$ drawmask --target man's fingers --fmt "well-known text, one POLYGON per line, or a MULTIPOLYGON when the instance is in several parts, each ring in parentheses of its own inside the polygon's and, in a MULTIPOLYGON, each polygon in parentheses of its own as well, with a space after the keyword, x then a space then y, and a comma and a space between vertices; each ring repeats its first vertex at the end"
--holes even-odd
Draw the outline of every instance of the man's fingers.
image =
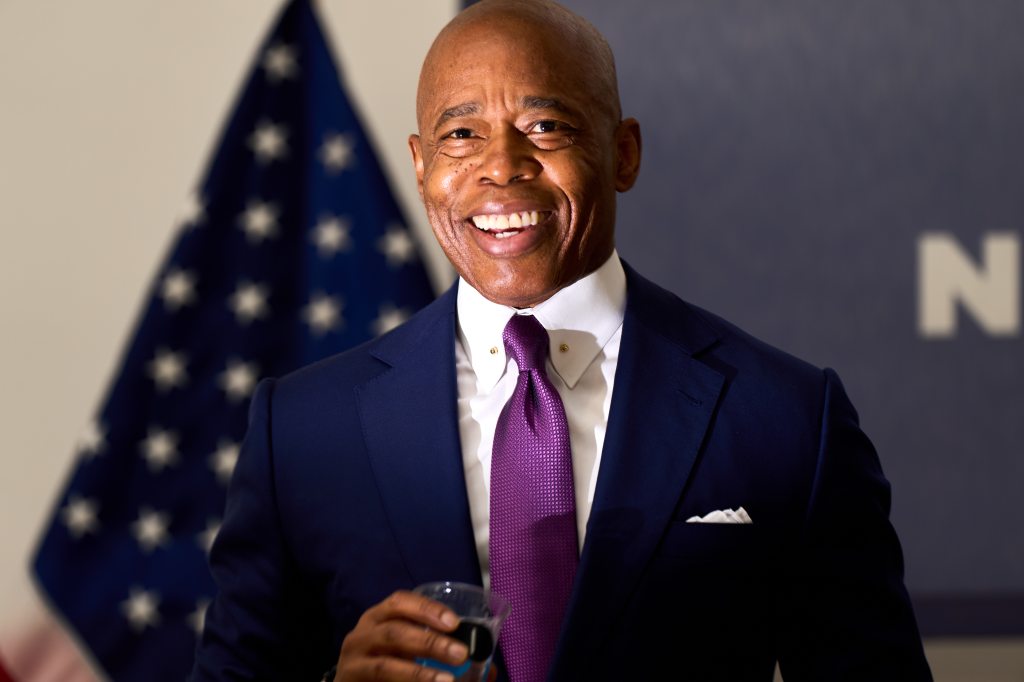
POLYGON ((399 620, 390 620, 378 623, 373 630, 366 633, 368 639, 365 650, 369 655, 393 655, 408 658, 423 657, 457 665, 463 662, 468 654, 468 649, 464 644, 439 632, 425 628, 421 625, 399 620))
POLYGON ((452 665, 459 665, 466 660, 468 653, 466 645, 446 635, 457 626, 458 620, 454 613, 439 603, 412 592, 396 592, 364 613, 355 627, 344 639, 339 658, 338 680, 382 679, 413 680, 452 679, 438 676, 438 672, 412 663, 417 658, 429 659, 452 665))
POLYGON ((466 661, 468 650, 466 645, 445 634, 456 629, 459 620, 450 609, 435 601, 411 592, 400 591, 393 594, 364 613, 355 627, 343 640, 338 665, 338 680, 392 680, 408 682, 425 681, 435 682, 454 680, 451 674, 417 665, 413 661, 418 658, 428 659, 452 665, 459 665, 466 661))
POLYGON ((366 612, 379 621, 400 618, 423 624, 440 631, 447 632, 454 630, 458 624, 458 617, 449 609, 440 603, 418 594, 407 591, 396 591, 379 604, 366 612))
POLYGON ((454 682, 454 677, 450 672, 431 669, 416 664, 412 662, 393 658, 374 658, 362 660, 347 668, 345 672, 345 676, 338 679, 353 679, 377 682, 454 682))

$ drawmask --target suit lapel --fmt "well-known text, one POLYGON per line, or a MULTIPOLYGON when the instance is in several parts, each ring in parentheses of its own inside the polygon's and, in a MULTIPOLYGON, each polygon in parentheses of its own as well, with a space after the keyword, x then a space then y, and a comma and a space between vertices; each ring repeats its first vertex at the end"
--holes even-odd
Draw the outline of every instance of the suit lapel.
POLYGON ((481 579, 469 511, 457 420, 454 357, 455 287, 409 324, 383 340, 370 352, 391 367, 357 388, 358 407, 370 460, 391 526, 413 584, 442 580, 453 580, 479 584, 481 579))
POLYGON ((602 460, 574 592, 571 599, 552 679, 568 679, 579 673, 579 663, 593 659, 605 636, 610 633, 671 518, 689 479, 724 384, 724 377, 692 356, 715 342, 717 337, 713 329, 677 298, 645 281, 627 266, 627 305, 608 427, 602 454, 602 460))

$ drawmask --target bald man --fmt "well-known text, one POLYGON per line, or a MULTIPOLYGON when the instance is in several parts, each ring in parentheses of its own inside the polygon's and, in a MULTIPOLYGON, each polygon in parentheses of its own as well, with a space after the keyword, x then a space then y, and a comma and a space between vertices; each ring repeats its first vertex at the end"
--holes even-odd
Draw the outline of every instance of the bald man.
POLYGON ((901 549, 888 519, 890 489, 837 376, 790 357, 648 282, 619 259, 614 244, 616 194, 631 189, 640 169, 640 124, 621 115, 612 53, 589 23, 552 2, 485 0, 458 15, 437 37, 424 62, 417 98, 418 133, 409 140, 420 192, 434 234, 460 276, 451 290, 399 329, 367 345, 259 387, 211 564, 221 590, 209 611, 192 680, 452 680, 452 674, 417 664, 422 657, 457 666, 468 657, 451 610, 408 591, 422 583, 447 579, 490 586, 513 602, 491 677, 514 681, 671 679, 769 682, 778 661, 786 680, 930 680, 902 576, 901 549), (527 410, 531 434, 516 432, 520 408, 527 410))

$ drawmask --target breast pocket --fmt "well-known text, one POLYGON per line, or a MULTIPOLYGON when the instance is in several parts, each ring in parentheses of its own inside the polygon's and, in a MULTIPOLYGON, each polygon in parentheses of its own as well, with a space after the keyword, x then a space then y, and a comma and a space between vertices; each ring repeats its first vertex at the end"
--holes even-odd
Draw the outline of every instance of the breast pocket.
MULTIPOLYGON (((702 524, 679 522, 670 524, 646 567, 631 602, 634 622, 651 622, 672 635, 662 634, 666 646, 678 646, 683 642, 706 661, 727 662, 722 670, 732 670, 742 652, 758 652, 771 638, 763 632, 770 618, 773 591, 769 555, 764 551, 765 541, 762 530, 753 525, 731 524, 702 524)), ((749 676, 726 674, 725 679, 755 679, 749 676)))
POLYGON ((722 524, 673 522, 668 529, 660 546, 660 554, 684 560, 695 564, 738 565, 758 563, 762 560, 765 549, 765 543, 759 528, 751 524, 722 524))

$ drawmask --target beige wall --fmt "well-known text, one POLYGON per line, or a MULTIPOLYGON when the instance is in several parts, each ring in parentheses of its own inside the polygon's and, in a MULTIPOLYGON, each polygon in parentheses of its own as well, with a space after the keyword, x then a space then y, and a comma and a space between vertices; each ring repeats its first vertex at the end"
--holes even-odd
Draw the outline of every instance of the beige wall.
MULTIPOLYGON (((29 605, 26 562, 71 462, 72 444, 101 399, 149 280, 170 239, 175 216, 190 188, 196 183, 256 46, 279 6, 279 0, 96 0, 86 3, 45 0, 0 0, 0 378, 0 426, 5 450, 0 460, 0 632, 14 628, 29 605)), ((417 230, 432 248, 431 261, 438 285, 450 277, 420 212, 404 139, 413 127, 413 95, 419 62, 433 34, 455 10, 456 0, 327 0, 318 6, 343 62, 345 76, 417 230)), ((948 682, 1024 682, 1024 642, 975 643, 934 642, 928 648, 939 679, 948 682)))
MULTIPOLYGON (((27 603, 26 563, 71 463, 73 442, 100 402, 154 270, 171 240, 174 220, 190 189, 197 183, 257 46, 282 3, 278 0, 96 0, 86 3, 45 0, 0 0, 0 361, 0 424, 4 451, 0 463, 0 632, 12 626, 27 603)), ((328 1, 317 4, 330 38, 334 38, 346 78, 416 228, 431 247, 438 282, 449 279, 419 206, 406 140, 414 125, 414 94, 419 65, 433 35, 455 11, 457 0, 375 0, 371 2, 328 1)))

